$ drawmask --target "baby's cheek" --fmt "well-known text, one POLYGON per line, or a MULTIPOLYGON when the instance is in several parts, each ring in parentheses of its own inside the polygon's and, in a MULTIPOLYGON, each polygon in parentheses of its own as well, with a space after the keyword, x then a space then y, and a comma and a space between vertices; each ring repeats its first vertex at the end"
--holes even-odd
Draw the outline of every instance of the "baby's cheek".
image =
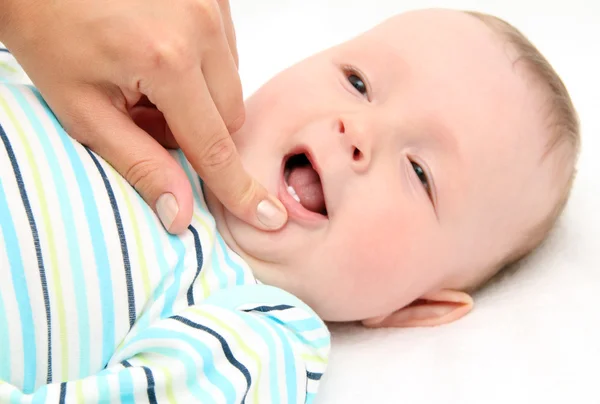
POLYGON ((350 230, 344 233, 341 245, 345 246, 347 265, 352 268, 360 267, 366 268, 370 271, 385 272, 396 266, 401 265, 413 249, 412 245, 418 237, 412 230, 411 226, 403 225, 396 218, 381 219, 372 217, 361 222, 357 221, 350 230))

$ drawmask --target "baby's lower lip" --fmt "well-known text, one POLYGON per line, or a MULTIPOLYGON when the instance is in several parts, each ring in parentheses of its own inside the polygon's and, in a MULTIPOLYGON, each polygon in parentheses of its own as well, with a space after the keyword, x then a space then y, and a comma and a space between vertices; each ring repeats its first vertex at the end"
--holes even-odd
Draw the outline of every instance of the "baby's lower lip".
POLYGON ((292 197, 288 191, 288 186, 285 181, 284 176, 282 172, 278 197, 283 204, 287 211, 290 219, 309 224, 318 224, 327 221, 327 217, 323 215, 308 210, 292 197))

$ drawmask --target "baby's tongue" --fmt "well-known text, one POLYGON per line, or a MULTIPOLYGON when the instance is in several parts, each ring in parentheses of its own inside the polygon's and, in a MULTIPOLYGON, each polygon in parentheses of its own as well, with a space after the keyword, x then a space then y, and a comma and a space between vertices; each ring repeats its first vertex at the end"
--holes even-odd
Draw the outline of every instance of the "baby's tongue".
POLYGON ((305 166, 296 167, 291 170, 288 179, 288 185, 293 187, 297 194, 303 207, 313 212, 322 213, 325 209, 325 204, 322 186, 319 176, 310 164, 305 166))

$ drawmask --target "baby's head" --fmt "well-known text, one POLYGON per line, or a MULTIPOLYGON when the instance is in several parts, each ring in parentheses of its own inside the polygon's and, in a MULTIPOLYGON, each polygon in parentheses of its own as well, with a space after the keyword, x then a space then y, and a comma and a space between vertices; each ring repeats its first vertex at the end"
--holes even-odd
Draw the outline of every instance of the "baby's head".
POLYGON ((276 76, 247 101, 246 124, 233 136, 246 168, 271 192, 277 194, 289 211, 289 223, 278 232, 261 232, 235 218, 209 193, 208 198, 220 231, 228 244, 249 263, 260 281, 286 289, 308 303, 327 321, 363 320, 370 326, 434 325, 454 320, 469 311, 473 303, 468 293, 503 267, 527 254, 543 241, 563 207, 571 185, 578 146, 578 124, 571 101, 560 79, 534 47, 513 28, 494 17, 448 10, 427 10, 398 15, 355 39, 308 58, 276 76))

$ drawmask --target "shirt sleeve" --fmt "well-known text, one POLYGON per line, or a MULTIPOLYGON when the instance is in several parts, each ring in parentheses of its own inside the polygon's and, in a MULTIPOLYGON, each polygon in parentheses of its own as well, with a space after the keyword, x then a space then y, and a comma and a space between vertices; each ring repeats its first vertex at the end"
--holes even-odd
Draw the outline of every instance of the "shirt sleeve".
POLYGON ((29 85, 33 83, 16 60, 6 47, 0 42, 0 83, 24 84, 29 85))
POLYGON ((0 385, 0 402, 13 402, 160 403, 310 403, 314 400, 320 379, 325 367, 330 345, 329 334, 324 324, 309 307, 288 293, 266 285, 246 285, 220 291, 210 297, 201 304, 188 307, 169 317, 155 321, 142 330, 133 329, 111 359, 106 369, 85 379, 47 385, 30 394, 25 394, 5 383, 0 385))

